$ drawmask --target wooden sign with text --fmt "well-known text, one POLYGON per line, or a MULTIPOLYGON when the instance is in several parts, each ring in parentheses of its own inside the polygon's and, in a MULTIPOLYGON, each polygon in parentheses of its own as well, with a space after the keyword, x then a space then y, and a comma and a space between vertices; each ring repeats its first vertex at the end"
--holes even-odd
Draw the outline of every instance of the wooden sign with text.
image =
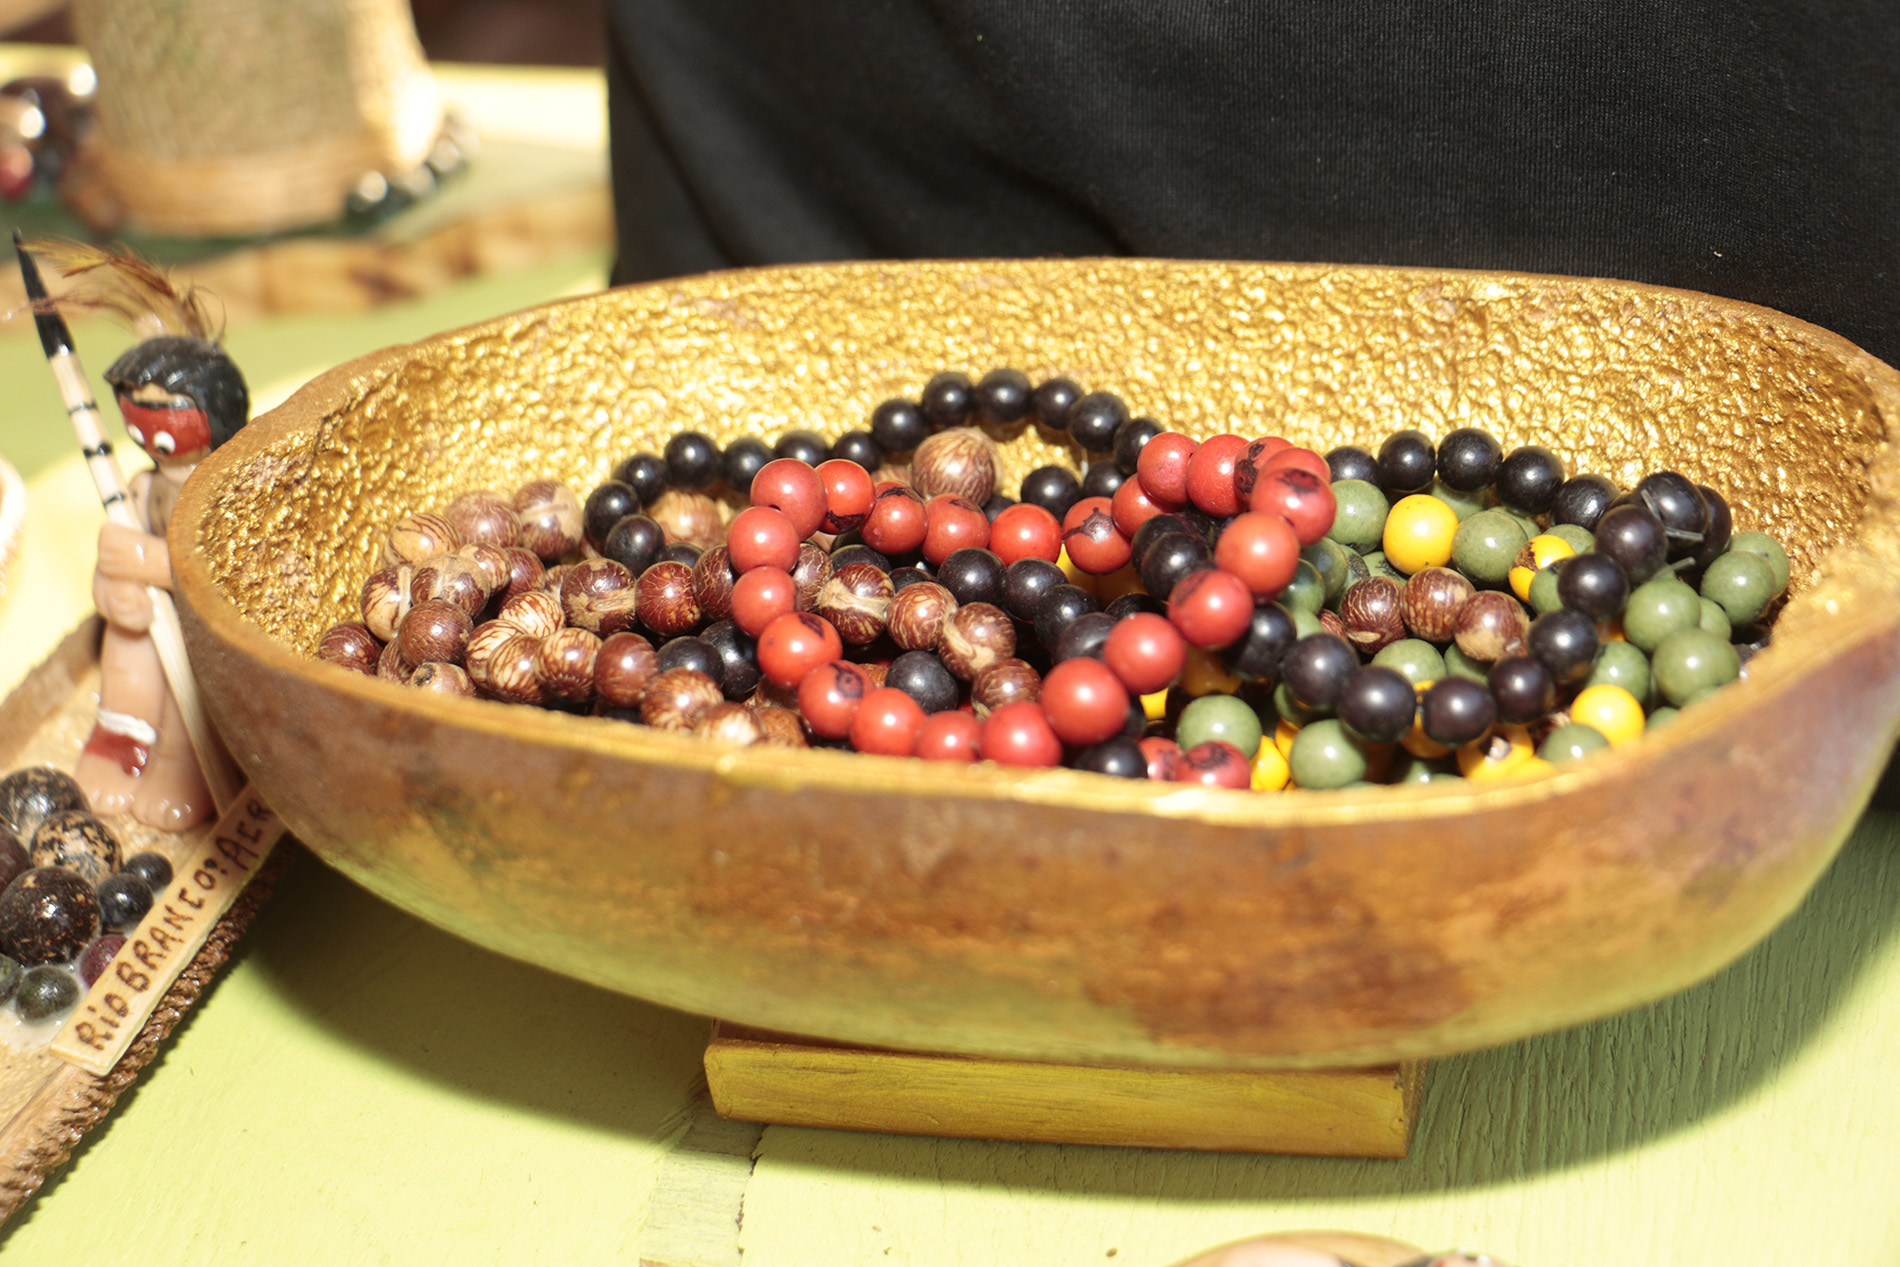
POLYGON ((97 1075, 105 1076, 124 1053, 180 973, 192 962, 218 922, 263 863, 284 829, 276 814, 246 786, 202 843, 176 860, 174 881, 155 896, 154 904, 50 1044, 55 1053, 97 1075))

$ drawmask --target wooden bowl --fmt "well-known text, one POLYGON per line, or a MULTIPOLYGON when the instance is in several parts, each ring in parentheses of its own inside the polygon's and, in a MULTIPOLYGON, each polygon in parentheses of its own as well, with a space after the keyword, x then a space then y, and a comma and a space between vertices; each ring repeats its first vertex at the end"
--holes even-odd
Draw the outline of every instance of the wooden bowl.
MULTIPOLYGON (((1474 1049, 1598 1017, 1681 989, 1732 961, 1794 908, 1853 825, 1889 753, 1900 711, 1894 431, 1900 376, 1835 336, 1778 314, 1705 296, 1607 281, 1420 270, 1118 260, 872 264, 737 272, 641 286, 530 311, 365 357, 323 376, 219 450, 188 485, 171 527, 180 607, 212 714, 258 787, 318 854, 388 900, 472 941, 620 991, 749 1025, 872 1045, 1026 1058, 1189 1065, 1352 1065, 1474 1049), (1283 433, 1316 448, 1475 423, 1626 483, 1665 467, 1726 491, 1742 526, 1772 530, 1790 549, 1796 579, 1773 645, 1736 683, 1652 735, 1533 783, 1251 795, 1047 772, 963 769, 828 751, 736 750, 625 724, 411 692, 312 660, 323 627, 350 616, 386 524, 465 490, 556 474, 585 492, 621 457, 691 427, 720 438, 860 427, 880 399, 916 394, 934 371, 1004 366, 1122 392, 1133 410, 1194 435, 1283 433)), ((1005 487, 1061 451, 1030 431, 1007 445, 1005 487)))

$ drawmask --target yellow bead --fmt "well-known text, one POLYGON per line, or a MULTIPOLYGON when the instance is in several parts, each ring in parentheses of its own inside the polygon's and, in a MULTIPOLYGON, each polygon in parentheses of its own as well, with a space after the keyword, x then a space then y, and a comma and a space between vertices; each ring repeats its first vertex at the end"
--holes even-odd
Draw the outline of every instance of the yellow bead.
POLYGON ((1590 725, 1605 736, 1612 746, 1620 746, 1640 736, 1645 728, 1645 714, 1639 701, 1625 688, 1613 684, 1604 683, 1588 687, 1577 695, 1569 710, 1573 721, 1590 725))
POLYGON ((1492 733, 1460 748, 1457 754, 1458 766, 1466 778, 1476 781, 1484 781, 1510 775, 1514 768, 1528 760, 1535 759, 1535 750, 1528 731, 1523 725, 1507 724, 1495 728, 1492 733))
POLYGON ((1102 606, 1130 593, 1145 592, 1139 575, 1132 563, 1119 570, 1096 578, 1096 595, 1102 606))
POLYGON ((1284 759, 1290 759, 1291 750, 1299 732, 1300 727, 1283 718, 1277 722, 1273 737, 1273 745, 1281 754, 1284 759))
POLYGON ((1273 744, 1263 744, 1252 765, 1251 786, 1255 792, 1267 792, 1280 791, 1287 786, 1290 776, 1290 769, 1285 755, 1273 744))
MULTIPOLYGON (((1433 740, 1425 733, 1420 716, 1416 712, 1413 723, 1406 735, 1401 739, 1400 744, 1409 754, 1425 759, 1434 759, 1448 755, 1452 749, 1433 740)), ((1421 700, 1428 689, 1434 684, 1434 680, 1425 680, 1415 684, 1415 694, 1421 700)))
POLYGON ((1187 650, 1186 662, 1179 680, 1182 691, 1194 698, 1216 693, 1232 695, 1237 692, 1243 684, 1242 680, 1230 673, 1214 654, 1203 649, 1190 646, 1187 650))
POLYGON ((1164 688, 1158 691, 1140 697, 1144 716, 1149 721, 1157 721, 1165 717, 1167 705, 1168 689, 1164 688))
POLYGON ((1575 549, 1562 538, 1545 534, 1541 534, 1532 538, 1520 552, 1508 574, 1509 585, 1521 601, 1528 602, 1530 586, 1537 573, 1549 567, 1558 560, 1574 556, 1575 549))
POLYGON ((1092 595, 1096 595, 1099 578, 1080 569, 1071 561, 1064 546, 1060 551, 1057 563, 1067 578, 1069 584, 1076 585, 1092 595))
POLYGON ((1409 575, 1428 567, 1445 565, 1451 560, 1453 540, 1458 527, 1457 513, 1444 502, 1427 494, 1415 494, 1403 498, 1392 507, 1385 521, 1382 544, 1388 562, 1399 571, 1409 575))

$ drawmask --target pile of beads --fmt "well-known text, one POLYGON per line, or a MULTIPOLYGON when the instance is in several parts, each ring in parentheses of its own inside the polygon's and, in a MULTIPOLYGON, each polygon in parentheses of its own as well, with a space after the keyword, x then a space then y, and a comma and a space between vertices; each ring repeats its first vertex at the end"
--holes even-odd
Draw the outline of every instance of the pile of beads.
POLYGON ((106 969, 125 941, 123 933, 136 927, 172 876, 171 865, 160 852, 143 852, 124 859, 120 843, 107 825, 91 813, 84 793, 69 775, 49 767, 28 767, 0 777, 0 999, 24 1022, 54 1021, 77 1004, 83 993, 106 969))
POLYGON ((731 742, 842 745, 875 754, 1041 766, 1258 790, 1456 777, 1520 777, 1629 739, 1734 678, 1767 637, 1764 618, 1788 583, 1788 556, 1763 533, 1734 532, 1725 499, 1673 472, 1657 472, 1626 492, 1598 474, 1567 475, 1558 457, 1534 444, 1508 453, 1484 430, 1461 427, 1436 445, 1416 430, 1321 455, 1277 437, 1214 436, 1199 443, 1130 414, 1117 396, 1000 369, 980 379, 940 373, 914 401, 890 400, 830 445, 806 430, 719 447, 695 431, 625 460, 584 501, 553 481, 533 481, 510 495, 480 490, 396 523, 362 595, 362 618, 326 630, 318 655, 346 667, 431 689, 618 717, 731 742), (1055 464, 1030 472, 1015 499, 997 493, 993 435, 1032 425, 1096 458, 1080 478, 1055 464))

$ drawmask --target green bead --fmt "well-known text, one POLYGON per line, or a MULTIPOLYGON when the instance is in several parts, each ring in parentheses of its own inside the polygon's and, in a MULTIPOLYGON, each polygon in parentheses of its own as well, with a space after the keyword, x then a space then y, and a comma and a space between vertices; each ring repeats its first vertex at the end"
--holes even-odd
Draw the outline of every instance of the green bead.
POLYGON ((1445 667, 1447 674, 1470 678, 1487 685, 1491 663, 1472 659, 1454 643, 1446 647, 1444 653, 1445 667))
POLYGON ((1452 558, 1454 566, 1480 587, 1497 587, 1504 584, 1514 560, 1529 540, 1529 535, 1513 516, 1500 510, 1489 510, 1474 514, 1460 524, 1454 536, 1452 558))
POLYGON ((1511 518, 1525 532, 1527 541, 1532 538, 1542 534, 1543 530, 1534 517, 1523 514, 1508 507, 1499 506, 1497 510, 1511 518))
POLYGON ((1314 789, 1339 788, 1365 778, 1368 768, 1367 754, 1364 744, 1352 736, 1338 719, 1317 720, 1301 728, 1293 743, 1288 763, 1293 782, 1301 788, 1314 789))
POLYGON ((51 965, 41 965, 26 970, 19 984, 14 1006, 22 1019, 30 1021, 51 1017, 76 1005, 82 993, 78 980, 64 969, 51 965))
POLYGON ((1326 537, 1322 537, 1301 551, 1301 559, 1316 570, 1323 583, 1325 604, 1331 606, 1343 593, 1352 579, 1347 560, 1350 552, 1336 541, 1326 537))
POLYGON ((1393 765, 1390 781, 1393 785, 1424 784, 1442 780, 1447 776, 1457 778, 1455 762, 1452 758, 1423 758, 1402 750, 1393 765))
POLYGON ((1759 531, 1748 530, 1735 533, 1728 543, 1726 553, 1746 553, 1758 555, 1768 561, 1773 572, 1776 596, 1785 591, 1790 580, 1790 560, 1780 544, 1767 534, 1759 531))
POLYGON ((1294 606, 1286 608, 1295 625, 1296 637, 1301 638, 1325 631, 1316 613, 1309 611, 1302 607, 1294 606))
POLYGON ((1716 602, 1703 596, 1699 601, 1701 609, 1699 627, 1719 635, 1725 639, 1732 638, 1732 623, 1725 610, 1716 602))
POLYGON ((1673 720, 1679 715, 1679 710, 1673 707, 1665 706, 1656 709, 1647 716, 1645 724, 1645 731, 1653 730, 1673 720))
POLYGON ((1554 729, 1538 749, 1537 755, 1548 761, 1556 763, 1578 760, 1598 750, 1609 747, 1609 740, 1599 731, 1584 723, 1572 722, 1554 729))
POLYGON ((1755 621, 1780 592, 1771 560, 1760 554, 1732 551, 1718 556, 1705 571, 1701 586, 1702 597, 1719 605, 1732 625, 1755 621))
POLYGON ((1544 534, 1556 537, 1566 542, 1578 555, 1594 551, 1594 534, 1576 524, 1563 523, 1553 525, 1543 530, 1544 534))
POLYGON ((1376 485, 1366 481, 1347 480, 1334 482, 1330 487, 1336 502, 1335 518, 1326 536, 1355 551, 1362 553, 1378 549, 1382 540, 1385 520, 1389 510, 1389 502, 1376 485))
POLYGON ((1558 589, 1558 568, 1548 567, 1535 572, 1528 591, 1530 604, 1539 616, 1561 609, 1562 604, 1558 589))
POLYGON ((0 1004, 13 998, 17 991, 24 972, 23 966, 9 956, 0 955, 0 1004))
POLYGON ((1632 591, 1622 614, 1623 630, 1629 641, 1645 651, 1651 652, 1671 634, 1696 627, 1701 617, 1700 599, 1693 589, 1670 573, 1645 582, 1632 591))
POLYGON ((1382 550, 1368 553, 1363 556, 1370 576, 1382 576, 1395 581, 1403 586, 1408 579, 1406 575, 1390 564, 1382 550))
POLYGON ((1471 492, 1463 492, 1451 489, 1435 479, 1429 491, 1431 495, 1453 509, 1459 522, 1485 509, 1487 490, 1481 489, 1471 492))
POLYGON ((1432 644, 1421 639, 1407 638, 1392 643, 1373 656, 1371 664, 1394 669, 1401 673, 1415 686, 1425 682, 1434 682, 1446 675, 1445 659, 1432 644))
POLYGON ((1326 587, 1321 575, 1312 563, 1303 557, 1297 566, 1294 577, 1277 601, 1290 611, 1300 608, 1315 614, 1324 607, 1326 598, 1326 587))
POLYGON ((1331 716, 1332 710, 1327 708, 1310 708, 1293 698, 1287 690, 1285 683, 1275 686, 1272 698, 1273 706, 1278 718, 1283 719, 1297 727, 1303 727, 1331 716))
POLYGON ((1585 686, 1614 685, 1627 691, 1640 702, 1647 701, 1651 693, 1651 676, 1649 659, 1641 649, 1626 641, 1607 641, 1602 643, 1585 686))
POLYGON ((1176 741, 1184 750, 1211 740, 1224 741, 1239 749, 1250 762, 1257 754, 1261 745, 1263 730, 1261 719, 1251 706, 1236 697, 1222 694, 1213 694, 1197 698, 1183 709, 1176 727, 1176 741))
POLYGON ((1652 657, 1651 669, 1659 694, 1671 704, 1681 707, 1704 691, 1733 681, 1739 674, 1740 660, 1735 648, 1726 639, 1698 627, 1692 626, 1671 634, 1657 647, 1652 657))

